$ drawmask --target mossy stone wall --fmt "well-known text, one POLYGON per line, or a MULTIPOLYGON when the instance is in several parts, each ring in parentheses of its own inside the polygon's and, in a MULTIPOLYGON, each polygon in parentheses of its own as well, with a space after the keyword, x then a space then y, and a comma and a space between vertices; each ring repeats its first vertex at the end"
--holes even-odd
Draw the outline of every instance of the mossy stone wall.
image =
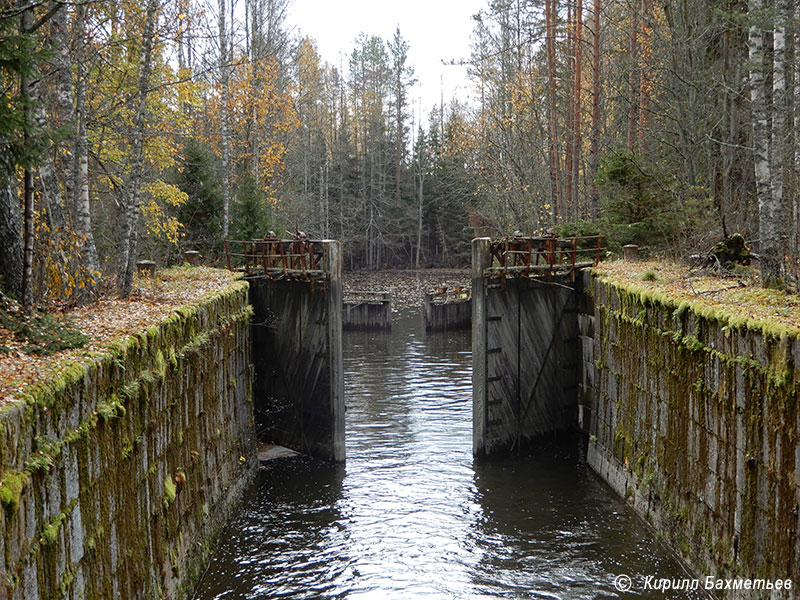
POLYGON ((70 365, 58 379, 42 383, 28 394, 27 400, 0 410, 0 597, 23 600, 62 598, 182 598, 188 596, 201 571, 227 512, 256 469, 252 416, 248 283, 235 281, 229 288, 197 305, 180 309, 170 318, 116 345, 111 351, 83 364, 70 365))
MULTIPOLYGON (((582 313, 579 318, 583 370, 580 401, 592 408, 591 433, 587 459, 593 468, 623 496, 698 574, 727 578, 794 579, 795 586, 800 568, 800 542, 798 524, 800 461, 798 394, 800 390, 800 341, 794 333, 699 305, 678 302, 640 286, 625 286, 587 273, 582 313)), ((764 591, 730 593, 728 597, 764 598, 764 591)), ((774 592, 773 598, 792 598, 792 592, 774 592)))

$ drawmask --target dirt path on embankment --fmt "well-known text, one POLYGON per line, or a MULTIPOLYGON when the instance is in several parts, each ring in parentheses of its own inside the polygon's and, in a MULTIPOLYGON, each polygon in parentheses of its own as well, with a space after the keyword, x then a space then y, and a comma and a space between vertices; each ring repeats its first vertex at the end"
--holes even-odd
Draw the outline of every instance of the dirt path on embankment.
POLYGON ((434 291, 438 288, 445 286, 449 289, 459 285, 465 288, 470 287, 471 270, 437 269, 421 269, 417 270, 363 271, 346 272, 343 274, 344 296, 355 295, 360 291, 375 292, 390 292, 392 297, 392 305, 393 309, 422 307, 424 293, 434 291))

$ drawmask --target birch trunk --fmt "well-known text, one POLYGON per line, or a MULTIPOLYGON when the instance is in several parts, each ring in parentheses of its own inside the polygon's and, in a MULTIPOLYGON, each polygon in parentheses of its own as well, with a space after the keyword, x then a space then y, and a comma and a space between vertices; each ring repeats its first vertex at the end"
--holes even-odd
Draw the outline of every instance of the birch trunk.
POLYGON ((765 69, 764 40, 760 20, 762 16, 763 4, 762 0, 748 0, 748 12, 753 21, 748 31, 748 48, 750 71, 750 96, 753 126, 754 162, 754 169, 759 211, 759 223, 761 266, 762 281, 766 283, 780 278, 779 244, 780 242, 776 225, 777 210, 771 190, 769 153, 770 149, 770 135, 765 94, 765 69))
POLYGON ((783 275, 783 267, 784 213, 783 209, 785 172, 785 161, 787 154, 788 133, 786 120, 787 102, 786 77, 786 33, 788 6, 787 0, 775 0, 775 23, 773 31, 772 107, 771 116, 771 139, 769 156, 770 164, 770 185, 771 199, 774 209, 772 217, 774 229, 773 235, 777 235, 778 248, 779 276, 783 275))
MULTIPOLYGON (((72 63, 70 51, 72 47, 68 23, 68 11, 65 4, 53 16, 50 23, 50 35, 52 46, 57 52, 54 59, 54 70, 56 90, 55 103, 57 122, 59 126, 70 125, 73 131, 70 141, 75 140, 75 110, 73 94, 72 63)), ((73 201, 75 190, 75 181, 73 165, 73 150, 71 142, 59 147, 59 157, 55 158, 60 167, 56 170, 64 173, 64 181, 63 206, 64 220, 74 222, 73 201)))
POLYGON ((140 54, 138 82, 135 100, 135 113, 133 123, 131 157, 132 163, 131 172, 125 191, 126 199, 122 235, 122 248, 120 260, 120 271, 118 279, 121 297, 130 296, 137 256, 138 232, 138 222, 140 210, 140 197, 143 172, 143 151, 146 120, 146 100, 151 68, 151 57, 158 0, 148 0, 140 54))
POLYGON ((74 231, 82 240, 82 263, 85 270, 89 273, 96 284, 99 271, 99 262, 92 230, 89 191, 88 160, 88 137, 87 124, 85 50, 85 25, 87 2, 82 2, 78 7, 77 18, 77 39, 78 49, 76 54, 77 72, 75 96, 76 96, 75 108, 77 124, 77 129, 75 141, 75 152, 74 231))
MULTIPOLYGON (((54 148, 51 146, 45 150, 37 170, 42 189, 42 200, 47 216, 47 220, 55 245, 56 254, 61 256, 61 241, 67 228, 67 224, 54 159, 54 148)), ((50 124, 46 115, 41 90, 42 75, 35 67, 28 77, 27 92, 34 129, 40 132, 48 131, 50 124)), ((55 124, 59 126, 68 123, 71 118, 71 95, 70 84, 67 84, 67 90, 59 89, 57 96, 63 94, 67 96, 62 102, 57 102, 55 113, 63 121, 55 124), (63 103, 69 104, 69 108, 65 110, 63 103)), ((64 72, 69 73, 69 57, 61 52, 56 52, 53 61, 53 71, 58 75, 64 72)), ((50 24, 57 25, 65 18, 66 10, 62 5, 55 11, 50 24)), ((52 35, 59 27, 51 27, 47 43, 58 49, 57 43, 64 43, 66 40, 52 35)), ((63 82, 57 87, 62 88, 63 82)))
POLYGON ((228 105, 230 70, 228 54, 228 43, 226 19, 226 5, 225 0, 219 0, 219 28, 221 91, 221 155, 222 164, 221 182, 223 202, 222 227, 222 238, 227 238, 229 230, 230 212, 230 196, 229 169, 230 159, 228 105))
MULTIPOLYGON (((34 237, 34 216, 33 179, 31 170, 26 167, 23 173, 23 212, 22 216, 23 248, 21 299, 22 308, 25 314, 31 314, 33 306, 33 259, 34 237)), ((20 100, 25 108, 25 120, 27 124, 31 124, 33 120, 33 114, 31 102, 31 78, 28 72, 23 72, 20 82, 20 100)), ((26 32, 30 31, 32 17, 30 8, 26 8, 21 11, 20 24, 20 32, 26 32)), ((29 140, 27 127, 23 137, 25 145, 28 146, 29 140)))

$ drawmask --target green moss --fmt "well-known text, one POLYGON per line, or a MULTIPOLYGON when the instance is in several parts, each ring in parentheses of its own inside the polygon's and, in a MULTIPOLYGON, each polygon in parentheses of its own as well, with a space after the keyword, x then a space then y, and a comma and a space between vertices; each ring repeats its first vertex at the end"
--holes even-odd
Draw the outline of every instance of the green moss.
MULTIPOLYGON (((105 421, 109 421, 123 418, 126 414, 127 411, 125 407, 119 400, 116 395, 112 395, 108 400, 102 402, 98 402, 96 410, 97 415, 105 421)), ((130 393, 129 388, 123 388, 129 392, 130 393)))
POLYGON ((175 502, 177 491, 176 486, 171 476, 172 475, 167 475, 164 481, 164 485, 163 504, 165 509, 168 509, 171 504, 175 502))
POLYGON ((5 511, 8 518, 12 518, 16 513, 20 503, 22 491, 29 481, 28 473, 16 471, 6 471, 0 481, 0 503, 5 511))
POLYGON ((153 373, 159 378, 163 379, 166 373, 167 363, 164 354, 162 350, 158 350, 154 356, 153 365, 153 373))
POLYGON ((43 528, 40 540, 42 544, 47 545, 53 544, 58 539, 58 535, 62 525, 66 519, 66 516, 63 512, 58 515, 48 524, 43 528))

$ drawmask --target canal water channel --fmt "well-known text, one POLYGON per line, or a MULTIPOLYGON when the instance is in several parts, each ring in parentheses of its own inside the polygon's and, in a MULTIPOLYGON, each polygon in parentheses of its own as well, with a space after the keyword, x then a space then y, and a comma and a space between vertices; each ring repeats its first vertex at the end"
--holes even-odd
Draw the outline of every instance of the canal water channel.
POLYGON ((644 577, 686 578, 677 561, 654 539, 649 531, 587 467, 574 440, 549 445, 523 457, 478 462, 472 457, 470 332, 426 334, 417 311, 395 314, 392 333, 344 333, 347 465, 333 466, 305 458, 276 459, 257 476, 235 517, 224 531, 195 595, 199 599, 289 598, 300 599, 484 599, 703 598, 701 592, 642 591, 644 577), (629 575, 634 582, 630 593, 619 592, 613 583, 618 575, 629 575))

